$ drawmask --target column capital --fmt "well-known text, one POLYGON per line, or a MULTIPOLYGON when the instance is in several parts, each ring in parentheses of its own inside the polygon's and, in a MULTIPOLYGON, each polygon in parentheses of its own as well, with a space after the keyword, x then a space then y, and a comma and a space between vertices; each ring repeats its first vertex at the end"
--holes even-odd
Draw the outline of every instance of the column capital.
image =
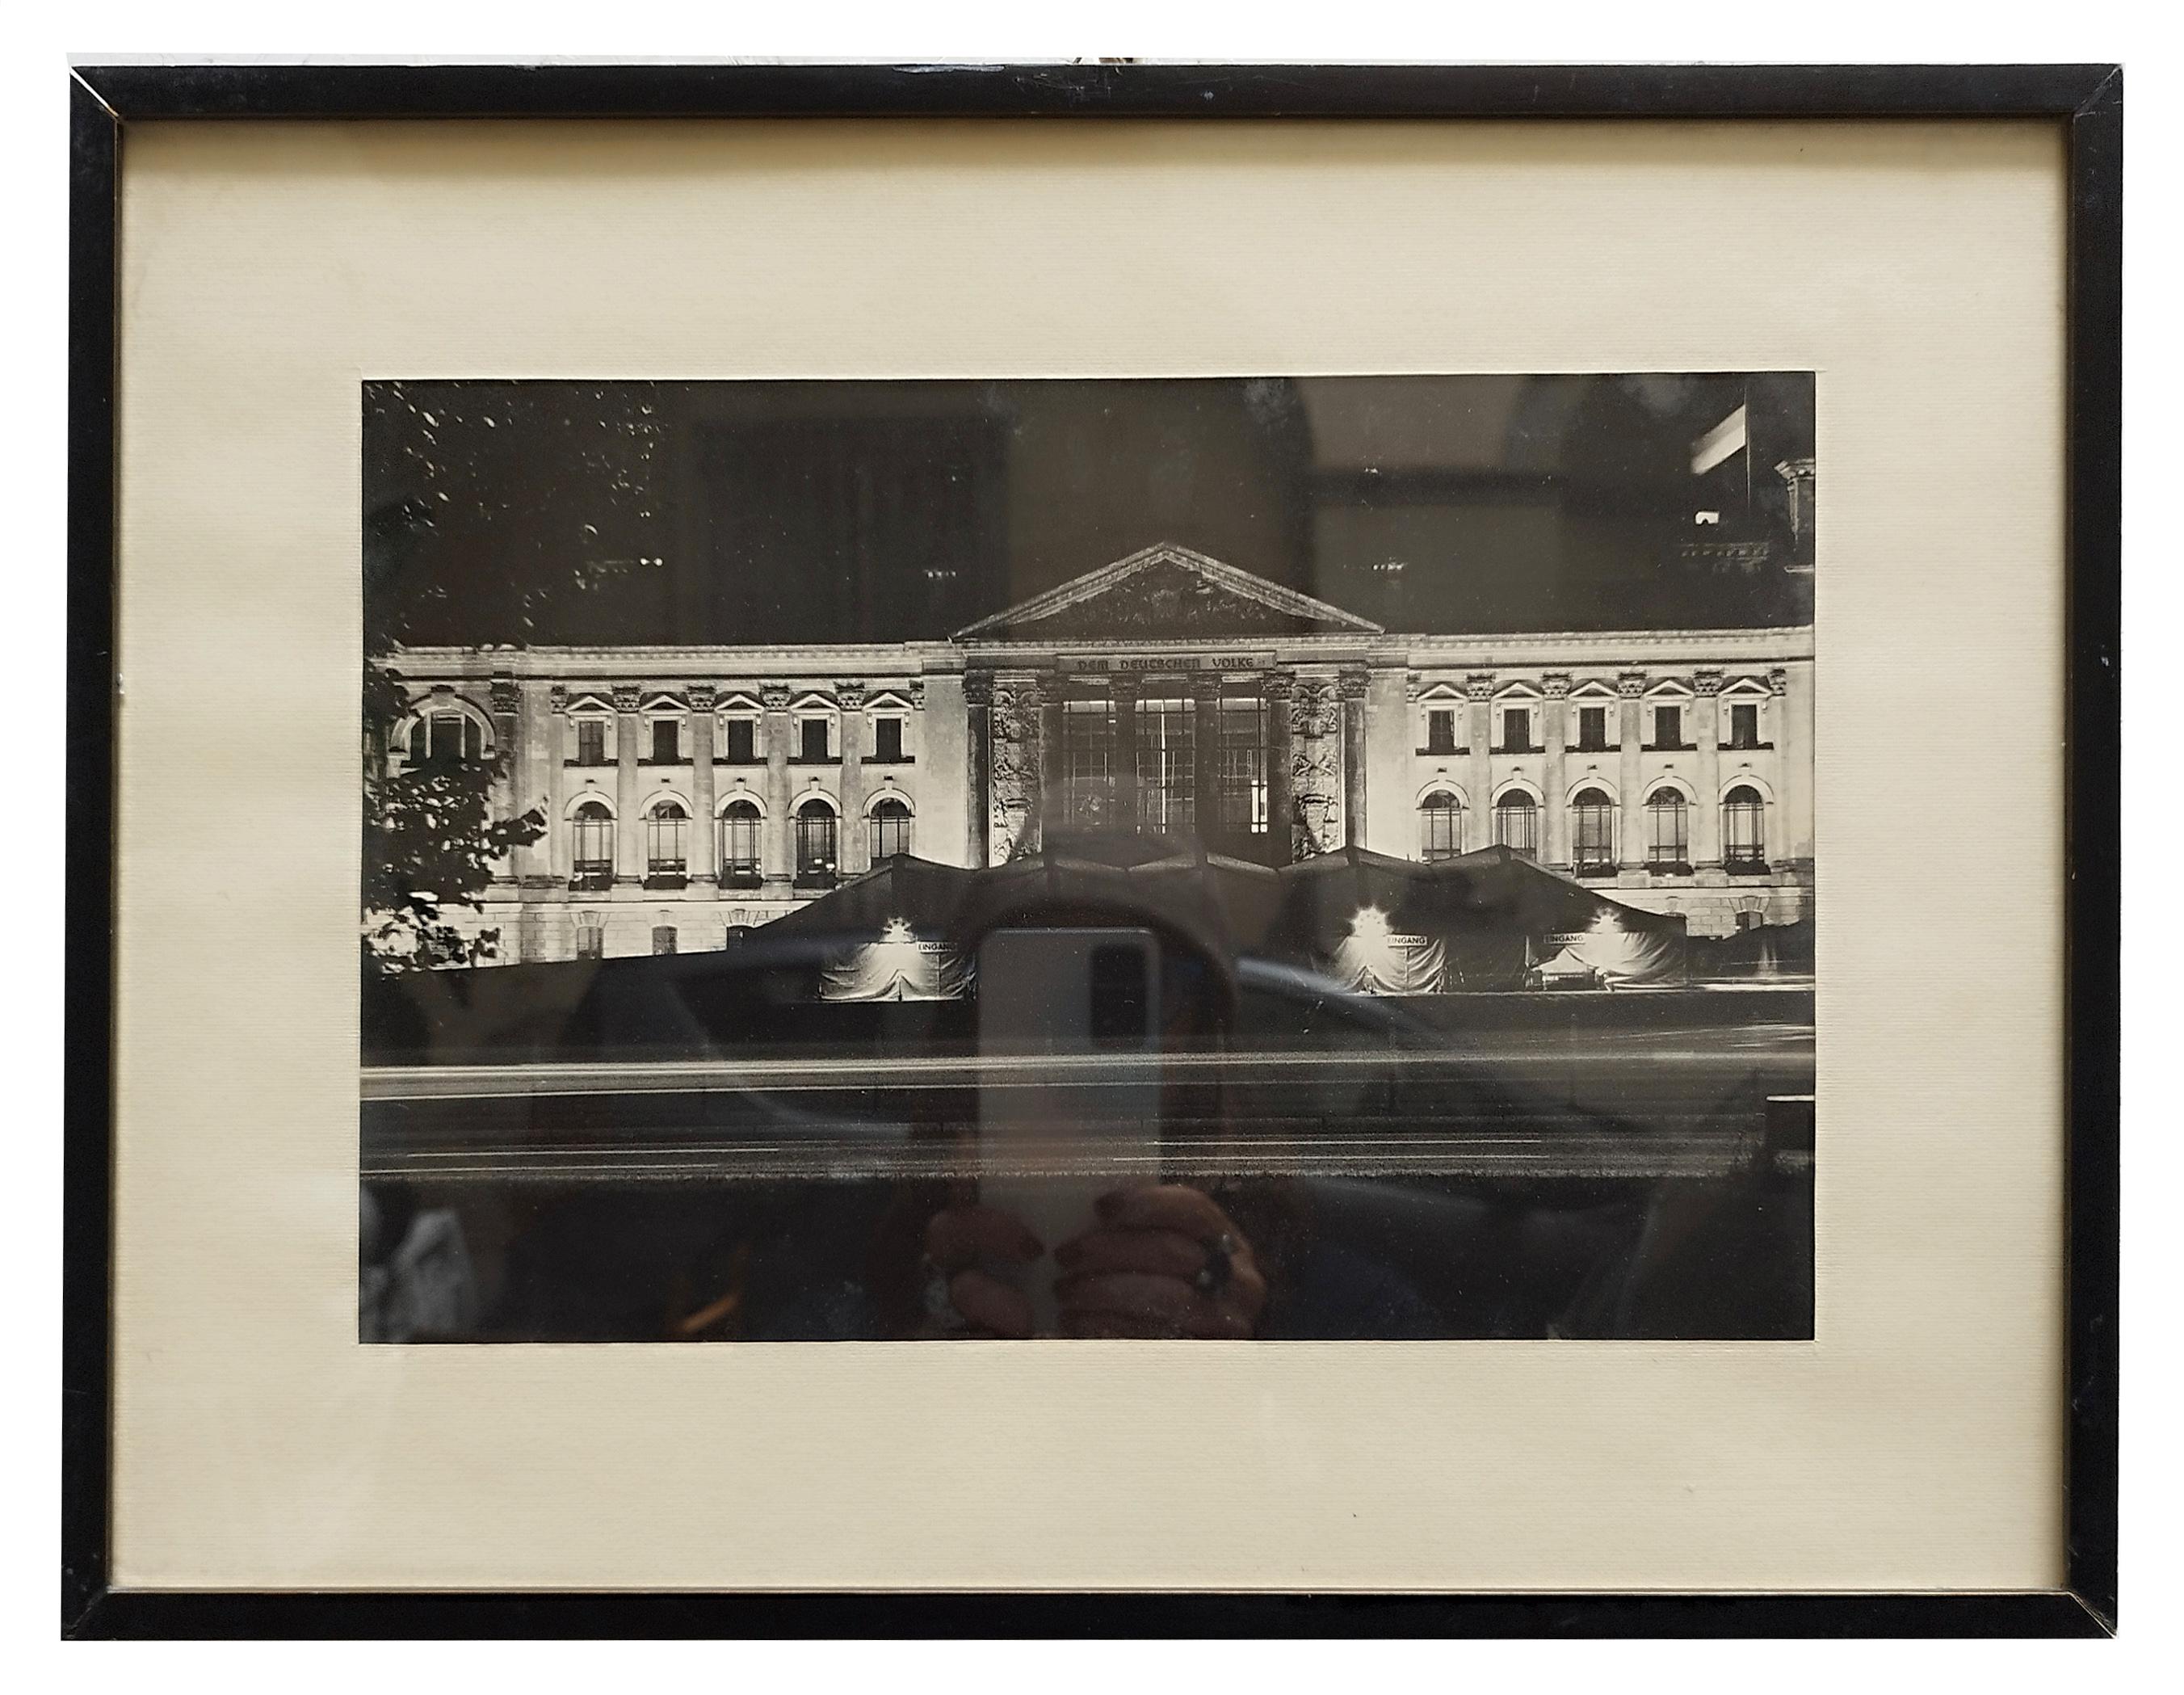
POLYGON ((1694 673, 1694 691, 1699 697, 1708 698, 1718 695, 1723 685, 1724 677, 1720 670, 1703 669, 1694 673))
POLYGON ((856 711, 863 709, 867 698, 867 690, 865 683, 860 679, 840 682, 836 689, 838 706, 843 711, 856 711))
POLYGON ((548 697, 549 710, 554 712, 565 712, 567 709, 569 700, 569 691, 564 684, 555 683, 549 686, 548 697))
POLYGON ((714 684, 707 683, 689 684, 686 692, 690 708, 694 713, 710 713, 718 703, 718 690, 714 684))
POLYGON ((905 692, 913 711, 923 711, 926 705, 926 686, 923 678, 914 678, 908 683, 905 692))
POLYGON ((1218 702, 1223 694, 1223 680, 1217 673, 1199 672, 1192 677, 1190 687, 1190 696, 1195 703, 1218 702))
POLYGON ((639 710, 642 698, 642 689, 638 685, 616 684, 611 690, 611 697, 616 711, 621 713, 633 713, 639 710))
POLYGON ((521 706, 521 692, 512 676, 504 673, 494 677, 490 683, 490 703, 493 714, 497 716, 512 716, 519 712, 521 706))
POLYGON ((1545 697, 1551 700, 1563 700, 1568 695, 1573 681, 1568 673, 1552 672, 1543 675, 1542 689, 1545 697))
POLYGON ((1295 697, 1296 680, 1290 672, 1279 670, 1263 673, 1261 683, 1263 693, 1270 703, 1278 705, 1285 705, 1295 697))
POLYGON ((792 693, 787 684, 770 683, 760 685, 759 692, 762 709, 768 713, 785 712, 788 708, 792 693))
POLYGON ((1490 700, 1496 679, 1493 672, 1474 672, 1465 677, 1464 689, 1468 699, 1477 703, 1490 700))
POLYGON ((1646 683, 1646 673, 1641 671, 1626 671, 1618 674, 1617 687, 1618 694, 1626 699, 1634 699, 1642 694, 1646 683))
POLYGON ((1778 698, 1786 694, 1788 674, 1786 668, 1778 666, 1769 670, 1767 679, 1770 694, 1778 698))
POLYGON ((984 707, 991 705, 993 689, 992 673, 983 671, 967 671, 963 675, 963 685, 967 703, 972 706, 984 707))
POLYGON ((1339 697, 1346 703, 1362 702, 1367 698, 1369 680, 1368 674, 1362 670, 1344 670, 1338 677, 1339 697))

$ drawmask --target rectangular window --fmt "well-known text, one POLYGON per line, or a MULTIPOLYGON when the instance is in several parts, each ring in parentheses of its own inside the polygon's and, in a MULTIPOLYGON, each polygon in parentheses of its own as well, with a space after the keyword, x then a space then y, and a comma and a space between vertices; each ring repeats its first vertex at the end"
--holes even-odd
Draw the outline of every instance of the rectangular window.
POLYGON ((671 719, 657 719, 651 723, 652 739, 651 759, 655 763, 675 763, 679 761, 679 736, 677 722, 671 719))
POLYGON ((911 816, 905 805, 883 801, 875 809, 869 820, 872 856, 875 861, 911 853, 911 816))
POLYGON ((1680 706, 1663 705, 1655 708, 1656 745, 1663 749, 1680 748, 1682 742, 1680 706))
POLYGON ((747 802, 732 803, 722 817, 722 865, 725 875, 733 882, 750 883, 760 878, 760 820, 755 807, 747 802))
POLYGON ((1689 862, 1688 809, 1680 796, 1658 794, 1646 806, 1649 830, 1649 864, 1652 868, 1667 870, 1684 867, 1689 862))
POLYGON ((1454 754, 1457 750, 1455 728, 1455 711, 1451 709, 1430 709, 1427 714, 1427 733, 1425 750, 1429 754, 1454 754))
POLYGON ((1755 702, 1733 702, 1730 709, 1730 734, 1726 745, 1732 749, 1754 750, 1760 745, 1758 704, 1755 702))
POLYGON ((418 760, 451 763, 462 760, 476 761, 482 756, 482 730, 476 722, 460 714, 433 714, 413 736, 412 749, 418 760))
POLYGON ((1573 861, 1579 870, 1598 872, 1613 867, 1613 809, 1603 798, 1581 797, 1573 810, 1573 861))
POLYGON ((604 928, 596 922, 580 922, 575 929, 575 956, 578 959, 599 959, 604 957, 604 928))
POLYGON ((587 802, 578 810, 572 829, 572 868, 575 876, 581 880, 601 881, 612 878, 615 823, 599 803, 587 802))
POLYGON ((673 925, 659 925, 652 928, 652 952, 655 955, 671 955, 677 952, 677 930, 673 925))
POLYGON ((1582 752, 1602 752, 1609 750, 1607 737, 1607 709, 1603 706, 1580 706, 1577 750, 1582 752))
POLYGON ((1503 800, 1495 810, 1497 841, 1527 860, 1536 860, 1538 853, 1538 809, 1528 797, 1520 795, 1503 800))
POLYGON ((1140 830, 1155 833, 1189 831, 1195 822, 1195 704, 1188 699, 1144 699, 1137 706, 1136 764, 1140 830))
POLYGON ((731 719, 725 722, 725 761, 733 764, 753 764, 757 762, 755 750, 755 722, 749 719, 731 719))
POLYGON ((1062 713, 1062 753, 1063 814, 1069 828, 1079 830, 1097 830, 1112 827, 1115 819, 1112 771, 1114 725, 1111 703, 1106 700, 1066 700, 1062 713))
POLYGON ((1221 830, 1234 834, 1263 834, 1269 827, 1264 703, 1257 697, 1223 699, 1218 710, 1219 759, 1217 771, 1221 830))
POLYGON ((808 803, 794 819, 798 882, 801 884, 831 883, 836 873, 836 819, 822 803, 808 803))
POLYGON ((1502 751, 1513 753, 1532 751, 1530 716, 1529 709, 1506 709, 1502 716, 1504 737, 1502 751))
POLYGON ((824 762, 829 758, 829 727, 827 720, 821 717, 808 717, 800 721, 800 759, 808 762, 824 762))
POLYGON ((904 721, 895 717, 883 717, 874 720, 872 759, 878 762, 900 762, 904 758, 904 721))
POLYGON ((582 719, 577 722, 577 763, 585 766, 602 766, 606 763, 605 740, 606 724, 601 719, 582 719))
POLYGON ((671 803, 656 811, 646 820, 647 840, 647 874, 649 878, 680 878, 687 875, 686 845, 687 820, 679 806, 671 803))
POLYGON ((1424 860, 1431 862, 1455 857, 1462 852, 1462 814, 1454 797, 1444 792, 1429 795, 1421 809, 1421 849, 1424 860))

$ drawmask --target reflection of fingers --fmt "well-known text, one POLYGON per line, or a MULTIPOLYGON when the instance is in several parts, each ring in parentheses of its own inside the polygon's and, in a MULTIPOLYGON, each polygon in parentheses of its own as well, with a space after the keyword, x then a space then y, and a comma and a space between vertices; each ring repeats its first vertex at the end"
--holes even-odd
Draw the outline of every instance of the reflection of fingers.
POLYGON ((1022 1292, 983 1272, 967 1269, 951 1278, 949 1286, 951 1302, 967 1321, 1000 1336, 1025 1337, 1032 1334, 1033 1313, 1030 1301, 1022 1292))
POLYGON ((1167 1229, 1205 1241, 1227 1234, 1241 1241, 1241 1235, 1221 1208, 1201 1190, 1178 1185, 1146 1185, 1116 1190, 1101 1197, 1097 1207, 1102 1222, 1111 1226, 1145 1229, 1167 1229))
POLYGON ((927 1252, 936 1264, 949 1269, 961 1268, 985 1260, 1026 1263, 1040 1257, 1045 1246, 1017 1218, 989 1207, 972 1205, 939 1212, 928 1222, 925 1238, 927 1252))
POLYGON ((1159 1324, 1169 1332, 1210 1335, 1247 1335, 1251 1329, 1251 1318, 1228 1301, 1203 1294, 1179 1278, 1129 1272, 1069 1276, 1056 1282, 1056 1296, 1065 1316, 1096 1314, 1159 1324))
POLYGON ((1189 1280, 1196 1276, 1209 1264, 1207 1248, 1200 1239, 1170 1230, 1095 1229, 1056 1249, 1056 1263, 1070 1274, 1136 1271, 1189 1280))

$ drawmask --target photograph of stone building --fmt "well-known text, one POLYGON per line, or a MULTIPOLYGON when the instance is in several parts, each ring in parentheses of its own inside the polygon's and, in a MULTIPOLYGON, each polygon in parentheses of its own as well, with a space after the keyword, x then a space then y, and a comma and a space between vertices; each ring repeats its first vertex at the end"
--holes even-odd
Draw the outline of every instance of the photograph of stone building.
POLYGON ((1818 471, 1810 372, 1085 379, 382 382, 364 387, 359 1336, 367 1341, 699 1342, 1177 1337, 1345 1340, 1809 1337, 1814 1332, 1818 471))

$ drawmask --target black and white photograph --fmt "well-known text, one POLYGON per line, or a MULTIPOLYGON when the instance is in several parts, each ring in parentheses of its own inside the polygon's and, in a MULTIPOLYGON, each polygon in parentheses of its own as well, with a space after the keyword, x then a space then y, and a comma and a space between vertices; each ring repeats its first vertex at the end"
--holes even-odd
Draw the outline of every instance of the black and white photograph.
POLYGON ((363 603, 359 1335, 365 1342, 1797 1339, 1814 1335, 1816 432, 1811 372, 1730 371, 994 380, 368 381, 362 401, 363 603))

